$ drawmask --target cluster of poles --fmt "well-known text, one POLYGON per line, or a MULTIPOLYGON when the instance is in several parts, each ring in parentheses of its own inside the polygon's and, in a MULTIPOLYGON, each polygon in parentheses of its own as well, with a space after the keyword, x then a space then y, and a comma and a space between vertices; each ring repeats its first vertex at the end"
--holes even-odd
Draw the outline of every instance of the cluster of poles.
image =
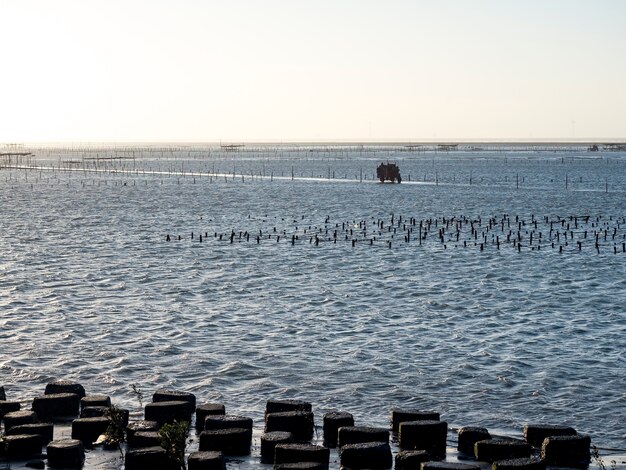
POLYGON ((289 227, 279 227, 271 224, 253 228, 232 228, 228 230, 201 230, 184 235, 165 234, 165 242, 188 241, 200 243, 220 242, 227 243, 286 243, 292 245, 311 245, 347 243, 354 247, 358 245, 392 247, 398 244, 437 247, 446 250, 450 248, 473 248, 478 250, 511 248, 519 252, 553 250, 575 252, 593 250, 597 253, 626 253, 626 217, 579 215, 561 216, 523 217, 506 214, 486 218, 462 216, 427 218, 397 216, 392 214, 387 219, 377 218, 332 222, 329 217, 317 225, 306 223, 304 214, 300 219, 293 219, 289 227))

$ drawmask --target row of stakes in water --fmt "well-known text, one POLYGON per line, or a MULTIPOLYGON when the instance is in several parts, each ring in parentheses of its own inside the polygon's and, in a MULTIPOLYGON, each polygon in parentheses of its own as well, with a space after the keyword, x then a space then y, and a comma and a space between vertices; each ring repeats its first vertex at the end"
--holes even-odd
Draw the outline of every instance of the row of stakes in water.
MULTIPOLYGON (((129 412, 112 406, 110 397, 103 395, 87 395, 82 385, 69 381, 58 381, 47 384, 44 394, 33 399, 31 410, 21 410, 21 402, 6 401, 4 388, 0 386, 0 412, 5 434, 0 442, 0 458, 9 461, 31 459, 30 466, 42 469, 46 457, 49 467, 83 468, 86 450, 101 445, 111 449, 125 449, 125 470, 162 469, 181 469, 181 459, 185 459, 189 470, 223 470, 226 463, 252 454, 253 420, 249 417, 226 413, 225 406, 219 403, 196 404, 195 394, 173 390, 161 390, 154 393, 151 403, 144 405, 144 420, 129 422, 129 412), (172 443, 184 446, 194 417, 199 450, 189 453, 173 450, 172 443), (55 422, 71 423, 71 438, 55 439, 55 422), (172 429, 179 429, 182 442, 173 441, 172 429)), ((335 449, 341 467, 347 469, 390 469, 405 470, 419 468, 423 470, 480 470, 487 462, 495 470, 545 469, 547 465, 563 467, 585 467, 591 460, 591 439, 568 426, 537 424, 524 426, 522 439, 494 437, 483 427, 464 427, 456 430, 457 459, 448 458, 448 425, 437 412, 395 408, 391 410, 390 428, 358 426, 352 414, 345 411, 327 412, 323 418, 323 439, 315 439, 316 429, 311 403, 300 400, 270 400, 266 404, 263 431, 260 440, 260 463, 274 465, 274 469, 328 469, 331 462, 331 449, 335 449)))
MULTIPOLYGON (((498 250, 503 246, 509 246, 518 251, 538 251, 550 249, 581 251, 585 248, 591 248, 597 252, 626 253, 626 221, 625 217, 579 216, 557 217, 544 216, 540 220, 533 215, 528 219, 506 215, 484 219, 464 216, 421 219, 391 215, 390 219, 372 218, 368 220, 355 220, 332 223, 328 217, 322 225, 295 225, 299 221, 293 220, 293 226, 278 229, 276 225, 242 230, 232 229, 228 232, 208 231, 191 233, 190 239, 201 243, 208 240, 226 241, 230 243, 272 241, 276 243, 287 242, 293 245, 304 243, 313 244, 347 242, 354 246, 363 244, 373 246, 381 243, 390 248, 394 242, 409 244, 439 246, 443 248, 475 247, 483 251, 487 246, 498 250)), ((164 239, 168 241, 184 239, 181 235, 172 236, 168 233, 164 239)), ((301 222, 306 217, 301 215, 301 222)))

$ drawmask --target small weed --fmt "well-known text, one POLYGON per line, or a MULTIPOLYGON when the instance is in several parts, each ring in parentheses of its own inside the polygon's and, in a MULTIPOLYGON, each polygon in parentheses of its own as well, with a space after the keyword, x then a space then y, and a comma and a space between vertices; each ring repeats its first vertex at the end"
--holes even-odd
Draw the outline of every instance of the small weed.
POLYGON ((175 421, 170 424, 164 424, 159 431, 161 446, 165 449, 168 456, 179 464, 182 470, 186 470, 185 457, 186 442, 189 424, 186 421, 180 422, 175 421))
MULTIPOLYGON (((598 449, 595 445, 591 445, 591 455, 593 459, 600 469, 601 470, 607 470, 606 464, 605 464, 603 459, 600 455, 598 449)), ((611 466, 611 470, 616 470, 617 468, 617 463, 614 459, 610 461, 611 466)))
POLYGON ((105 438, 104 445, 112 447, 117 447, 121 454, 123 455, 121 448, 121 444, 125 441, 125 411, 115 406, 111 406, 107 413, 107 417, 110 419, 110 423, 105 433, 105 438))
POLYGON ((143 393, 136 384, 131 384, 130 386, 132 390, 132 392, 138 400, 140 409, 141 408, 143 408, 143 400, 144 396, 143 393))

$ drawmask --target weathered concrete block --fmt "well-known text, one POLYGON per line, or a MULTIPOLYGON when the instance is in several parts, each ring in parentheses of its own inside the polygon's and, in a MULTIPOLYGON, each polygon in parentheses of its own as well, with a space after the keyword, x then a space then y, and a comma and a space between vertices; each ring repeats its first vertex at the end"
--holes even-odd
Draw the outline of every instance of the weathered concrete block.
POLYGON ((228 429, 220 429, 203 431, 200 435, 199 451, 220 451, 226 456, 242 456, 250 454, 250 450, 252 438, 252 434, 251 430, 243 428, 232 428, 228 429))
POLYGON ((158 446, 161 445, 161 441, 160 436, 158 431, 140 431, 134 433, 133 436, 127 439, 128 447, 131 448, 137 448, 158 446))
POLYGON ((155 421, 148 421, 140 420, 142 421, 137 421, 127 424, 126 429, 127 439, 131 439, 133 435, 137 432, 148 431, 159 431, 159 424, 155 421))
POLYGON ((492 470, 546 470, 546 463, 542 460, 536 457, 531 457, 529 458, 521 458, 505 460, 501 460, 493 462, 492 466, 492 470))
POLYGON ((541 457, 545 460, 548 465, 578 467, 586 467, 590 460, 590 450, 591 440, 589 436, 585 435, 577 435, 573 436, 554 436, 544 439, 541 450, 541 457))
POLYGON ((225 470, 225 462, 223 454, 220 452, 211 452, 207 451, 203 452, 197 451, 199 452, 192 452, 188 458, 188 470, 225 470))
POLYGON ((43 443, 41 436, 33 434, 24 435, 20 434, 18 435, 8 435, 3 439, 5 440, 4 455, 8 460, 17 459, 22 459, 34 457, 41 455, 43 443))
POLYGON ((425 462, 430 460, 430 456, 426 451, 420 450, 405 450, 397 453, 395 457, 395 464, 394 466, 395 470, 413 470, 421 468, 421 463, 425 462))
POLYGON ((32 424, 26 424, 14 426, 7 431, 7 435, 16 435, 20 434, 27 435, 33 435, 33 434, 41 436, 43 444, 50 442, 53 438, 53 430, 54 428, 52 423, 34 423, 32 424))
MULTIPOLYGON (((83 408, 80 414, 80 418, 101 417, 111 417, 112 408, 103 406, 90 406, 83 408)), ((117 411, 119 411, 121 419, 121 423, 124 427, 128 426, 129 418, 129 410, 126 409, 116 408, 117 411)))
POLYGON ((48 394, 71 393, 75 393, 81 398, 85 397, 86 395, 84 387, 80 384, 67 380, 59 380, 47 384, 44 394, 48 395, 48 394))
POLYGON ((524 426, 523 431, 524 437, 527 442, 534 447, 541 447, 545 438, 555 436, 570 436, 578 434, 573 427, 554 425, 546 425, 528 424, 524 426))
POLYGON ((7 413, 3 417, 5 432, 8 433, 12 427, 25 424, 32 424, 37 422, 38 418, 35 412, 31 411, 27 411, 15 411, 7 413))
POLYGON ((285 444, 293 442, 293 436, 290 432, 278 431, 272 432, 265 432, 261 438, 261 462, 272 464, 274 463, 275 447, 278 444, 285 444))
POLYGON ((323 425, 324 445, 330 448, 334 448, 337 446, 338 434, 338 429, 341 427, 354 427, 354 420, 353 415, 347 412, 340 411, 338 412, 330 412, 325 414, 323 418, 323 425))
POLYGON ((248 430, 251 432, 253 428, 253 421, 251 418, 237 415, 213 415, 205 417, 204 430, 214 430, 236 428, 243 428, 248 430))
POLYGON ((182 401, 187 402, 189 407, 189 416, 193 415, 196 407, 196 398, 194 394, 188 392, 172 390, 158 390, 153 394, 152 401, 155 402, 161 402, 182 401))
POLYGON ((387 469, 392 467, 393 460, 391 450, 388 442, 368 442, 364 443, 348 444, 340 447, 339 453, 340 463, 342 467, 354 469, 387 469))
POLYGON ((225 407, 223 404, 213 403, 205 403, 203 404, 197 405, 195 413, 196 419, 196 430, 198 433, 204 430, 204 426, 205 420, 207 416, 221 416, 225 415, 225 407))
POLYGON ((170 423, 174 421, 182 422, 183 421, 190 423, 192 413, 190 412, 189 403, 185 401, 166 401, 162 402, 156 402, 145 404, 145 420, 150 421, 156 421, 161 425, 166 423, 170 423))
POLYGON ((45 461, 40 458, 37 458, 30 460, 25 463, 24 466, 28 468, 31 468, 44 470, 46 467, 45 461))
POLYGON ((80 440, 85 444, 89 445, 96 441, 100 435, 105 433, 110 423, 110 419, 106 417, 93 417, 89 418, 78 418, 72 421, 72 430, 71 435, 72 439, 76 439, 80 440))
POLYGON ((21 405, 19 402, 13 401, 0 401, 0 419, 2 419, 3 418, 5 414, 12 412, 19 411, 21 410, 21 405))
POLYGON ((370 442, 389 442, 389 430, 384 428, 356 426, 346 426, 338 428, 338 438, 337 442, 339 447, 349 444, 354 444, 370 442))
POLYGON ((47 447, 47 456, 49 467, 58 467, 76 469, 82 468, 84 462, 85 456, 83 444, 80 440, 70 439, 63 439, 50 442, 47 447))
POLYGON ((487 429, 483 427, 464 427, 458 430, 458 440, 457 451, 474 456, 474 444, 479 441, 491 439, 491 436, 487 429))
POLYGON ((144 470, 148 469, 153 470, 180 470, 180 465, 176 462, 168 457, 165 450, 161 447, 150 447, 148 448, 129 449, 125 455, 125 470, 144 470))
POLYGON ((265 414, 281 412, 295 411, 312 412, 312 408, 311 403, 305 401, 297 400, 279 400, 271 399, 266 402, 266 407, 265 414))
POLYGON ((440 421, 440 414, 437 412, 412 410, 393 408, 391 411, 391 416, 390 420, 393 433, 398 433, 400 423, 406 421, 422 421, 427 420, 440 421))
POLYGON ((422 463, 421 470, 481 470, 480 464, 476 463, 462 463, 442 462, 438 462, 433 461, 422 463))
POLYGON ((506 460, 520 458, 526 458, 530 457, 531 451, 531 446, 524 441, 516 439, 487 439, 489 440, 478 441, 475 443, 474 454, 477 459, 481 461, 492 462, 499 460, 506 460))
POLYGON ((409 421, 401 422, 399 428, 399 441, 400 447, 404 450, 424 450, 430 454, 432 458, 436 459, 445 457, 446 451, 447 424, 445 421, 427 420, 421 421, 409 421))
POLYGON ((49 419, 51 420, 76 417, 79 413, 80 398, 76 393, 61 392, 60 393, 48 394, 37 397, 33 400, 32 408, 41 419, 49 419))
POLYGON ((265 432, 282 431, 291 432, 296 441, 311 441, 314 431, 314 418, 313 413, 302 411, 287 411, 285 412, 279 412, 269 413, 265 415, 265 432))
POLYGON ((327 468, 329 464, 330 456, 330 450, 324 447, 308 444, 298 444, 292 443, 290 444, 277 444, 275 447, 274 463, 279 464, 303 462, 314 462, 322 464, 327 468))
POLYGON ((107 416, 108 412, 110 411, 110 407, 102 406, 89 406, 82 409, 80 413, 80 418, 95 417, 100 417, 107 416))
POLYGON ((110 397, 106 395, 102 395, 92 394, 93 395, 88 395, 80 399, 80 407, 81 411, 87 407, 96 407, 94 406, 103 407, 111 408, 111 401, 110 397))

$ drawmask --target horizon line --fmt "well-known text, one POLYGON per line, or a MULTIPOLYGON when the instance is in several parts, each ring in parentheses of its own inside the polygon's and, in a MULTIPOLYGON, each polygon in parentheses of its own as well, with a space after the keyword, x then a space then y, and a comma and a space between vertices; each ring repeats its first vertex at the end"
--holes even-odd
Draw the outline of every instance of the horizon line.
POLYGON ((469 145, 487 144, 530 145, 577 145, 610 144, 626 144, 626 137, 608 137, 606 138, 473 138, 409 139, 319 139, 229 139, 207 140, 93 140, 25 141, 0 141, 0 146, 39 146, 83 145, 88 146, 103 145, 144 145, 148 144, 169 145, 259 145, 396 145, 433 145, 446 144, 469 145))

